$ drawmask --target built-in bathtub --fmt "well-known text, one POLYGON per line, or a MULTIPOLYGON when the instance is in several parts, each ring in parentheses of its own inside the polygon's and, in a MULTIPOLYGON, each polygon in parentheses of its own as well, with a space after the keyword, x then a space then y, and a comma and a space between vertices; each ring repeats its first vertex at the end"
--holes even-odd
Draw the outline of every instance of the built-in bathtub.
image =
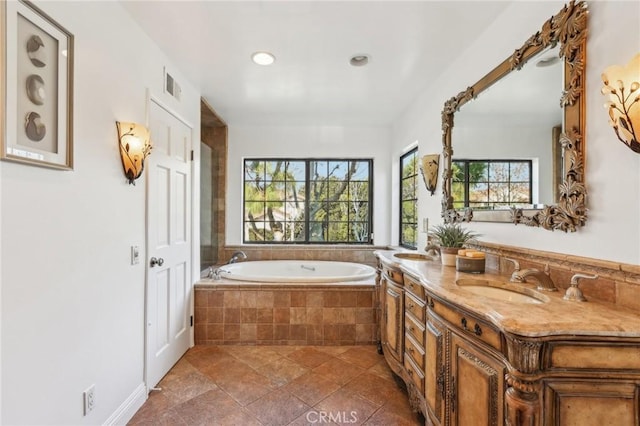
POLYGON ((195 288, 195 344, 247 344, 338 345, 373 344, 377 342, 377 310, 375 269, 367 265, 349 262, 317 261, 286 261, 274 260, 241 262, 220 267, 220 279, 207 278, 199 281, 195 288))
POLYGON ((269 261, 253 261, 241 262, 219 267, 220 277, 236 281, 245 281, 263 283, 324 283, 331 284, 349 282, 355 282, 368 279, 373 279, 376 271, 373 267, 363 264, 348 262, 324 261, 276 260, 269 261))

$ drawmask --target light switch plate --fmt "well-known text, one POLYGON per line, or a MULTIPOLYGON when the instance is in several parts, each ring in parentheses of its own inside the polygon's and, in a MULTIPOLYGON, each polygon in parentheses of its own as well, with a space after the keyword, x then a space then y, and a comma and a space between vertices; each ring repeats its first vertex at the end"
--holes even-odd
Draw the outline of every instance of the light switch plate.
POLYGON ((131 265, 134 265, 139 264, 140 260, 139 246, 131 246, 131 265))

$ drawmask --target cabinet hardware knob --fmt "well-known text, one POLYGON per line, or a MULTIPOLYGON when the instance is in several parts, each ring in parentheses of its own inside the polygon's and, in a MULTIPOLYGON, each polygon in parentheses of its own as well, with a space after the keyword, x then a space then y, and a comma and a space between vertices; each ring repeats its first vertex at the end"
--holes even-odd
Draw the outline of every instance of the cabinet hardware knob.
POLYGON ((413 376, 413 371, 410 369, 407 370, 407 371, 410 376, 413 376))
POLYGON ((408 348, 410 353, 413 353, 414 352, 414 348, 410 347, 408 348))
POLYGON ((475 324, 474 329, 474 334, 478 336, 481 336, 482 334, 482 330, 479 324, 475 324))
POLYGON ((466 318, 463 317, 461 320, 461 324, 463 329, 465 330, 469 329, 467 327, 467 322, 466 318))

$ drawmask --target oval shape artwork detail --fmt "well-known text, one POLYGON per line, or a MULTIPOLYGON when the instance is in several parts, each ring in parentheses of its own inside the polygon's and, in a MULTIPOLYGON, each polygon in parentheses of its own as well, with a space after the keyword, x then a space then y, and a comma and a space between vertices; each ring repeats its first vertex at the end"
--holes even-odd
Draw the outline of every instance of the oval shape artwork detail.
POLYGON ((28 138, 33 141, 41 141, 46 134, 46 126, 41 122, 41 117, 38 113, 34 112, 29 112, 26 117, 25 122, 25 131, 28 138))
POLYGON ((46 53, 44 47, 44 43, 41 38, 37 35, 32 35, 27 42, 27 50, 29 58, 33 64, 37 67, 41 68, 45 66, 47 61, 46 53))
POLYGON ((26 87, 28 97, 30 101, 37 105, 43 105, 46 97, 45 84, 42 78, 38 75, 32 74, 27 78, 26 87))

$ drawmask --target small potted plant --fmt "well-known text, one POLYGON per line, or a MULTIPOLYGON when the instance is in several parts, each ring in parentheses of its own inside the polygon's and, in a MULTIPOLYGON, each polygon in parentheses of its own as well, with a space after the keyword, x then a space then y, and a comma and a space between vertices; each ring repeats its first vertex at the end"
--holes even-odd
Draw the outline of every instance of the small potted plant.
POLYGON ((446 224, 433 226, 428 233, 432 243, 438 245, 440 250, 442 264, 448 266, 455 266, 457 253, 459 249, 463 248, 466 243, 481 235, 464 228, 460 224, 452 223, 444 223, 446 224))

